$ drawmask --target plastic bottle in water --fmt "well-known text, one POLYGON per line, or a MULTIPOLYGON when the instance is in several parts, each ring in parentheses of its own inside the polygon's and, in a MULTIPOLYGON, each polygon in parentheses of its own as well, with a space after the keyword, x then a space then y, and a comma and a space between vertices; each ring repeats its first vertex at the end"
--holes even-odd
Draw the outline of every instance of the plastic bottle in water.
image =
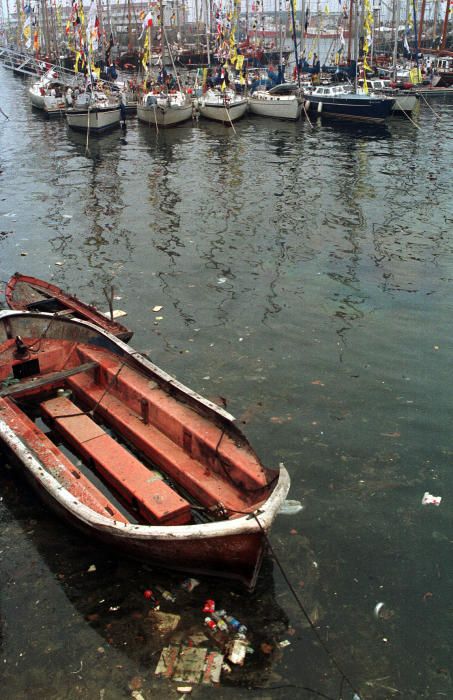
POLYGON ((234 630, 238 630, 241 625, 241 624, 237 619, 230 615, 225 615, 224 619, 230 627, 234 630))
POLYGON ((220 631, 225 632, 229 631, 228 630, 228 626, 224 619, 219 619, 217 623, 217 627, 220 631))
POLYGON ((213 630, 216 628, 217 624, 211 617, 206 617, 204 621, 208 628, 212 630, 213 630))

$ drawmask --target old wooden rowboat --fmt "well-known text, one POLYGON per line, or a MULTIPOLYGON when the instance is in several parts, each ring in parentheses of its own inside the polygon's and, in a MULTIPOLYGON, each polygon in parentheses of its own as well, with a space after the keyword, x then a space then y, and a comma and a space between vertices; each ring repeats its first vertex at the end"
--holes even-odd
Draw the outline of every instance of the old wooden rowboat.
POLYGON ((149 559, 160 565, 185 571, 239 579, 252 589, 258 575, 268 531, 289 489, 289 476, 282 464, 278 470, 264 468, 229 413, 187 388, 116 337, 90 323, 47 313, 0 311, 0 445, 14 462, 18 462, 46 502, 73 524, 110 545, 115 545, 131 555, 149 559))
POLYGON ((76 297, 63 291, 57 286, 37 278, 21 274, 16 272, 8 281, 5 290, 5 296, 7 304, 11 309, 48 312, 53 313, 57 312, 61 314, 92 322, 126 342, 131 339, 133 332, 115 320, 111 320, 93 306, 82 302, 76 297))

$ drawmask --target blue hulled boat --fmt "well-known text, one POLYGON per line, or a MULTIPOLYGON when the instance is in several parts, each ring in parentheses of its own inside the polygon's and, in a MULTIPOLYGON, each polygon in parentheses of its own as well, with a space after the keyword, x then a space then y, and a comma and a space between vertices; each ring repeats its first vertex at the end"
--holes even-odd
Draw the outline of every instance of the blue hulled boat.
POLYGON ((310 92, 306 92, 305 109, 327 116, 349 119, 381 122, 390 116, 395 100, 386 96, 366 94, 360 94, 348 91, 348 88, 343 85, 323 85, 311 88, 310 92))

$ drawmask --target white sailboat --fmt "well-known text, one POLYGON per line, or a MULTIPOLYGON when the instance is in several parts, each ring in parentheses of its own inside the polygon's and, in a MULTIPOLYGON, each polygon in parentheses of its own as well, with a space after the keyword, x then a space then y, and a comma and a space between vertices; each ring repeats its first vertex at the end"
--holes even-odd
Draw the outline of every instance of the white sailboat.
MULTIPOLYGON (((164 75, 165 57, 165 42, 167 45, 170 58, 176 75, 177 89, 172 90, 169 88, 163 89, 159 87, 149 91, 137 105, 137 116, 139 120, 151 126, 158 128, 175 126, 192 118, 193 114, 193 108, 192 99, 182 89, 172 56, 165 29, 163 3, 160 2, 160 14, 162 18, 161 37, 161 58, 162 71, 164 75)), ((148 24, 148 36, 147 47, 149 64, 148 71, 151 75, 151 24, 148 24)))
POLYGON ((269 90, 259 89, 253 92, 248 98, 249 109, 251 113, 266 117, 283 119, 288 120, 296 120, 300 118, 302 107, 301 91, 297 88, 294 90, 285 90, 285 83, 269 90))
POLYGON ((74 130, 100 133, 119 126, 120 120, 120 106, 119 99, 108 98, 104 93, 95 90, 93 91, 88 91, 78 96, 74 103, 74 106, 66 110, 66 114, 68 126, 74 130))
POLYGON ((201 115, 206 118, 228 124, 242 117, 247 112, 248 106, 248 102, 247 98, 236 94, 233 90, 229 89, 222 90, 215 88, 211 88, 202 96, 197 101, 197 106, 201 115))
POLYGON ((137 104, 137 116, 139 120, 151 126, 162 127, 171 127, 191 119, 193 110, 192 101, 188 95, 179 90, 172 92, 159 93, 151 92, 147 93, 140 104, 137 104))
POLYGON ((29 88, 29 94, 32 106, 36 108, 44 111, 49 115, 56 114, 60 114, 64 111, 66 107, 64 94, 67 84, 57 76, 53 70, 50 70, 29 88))

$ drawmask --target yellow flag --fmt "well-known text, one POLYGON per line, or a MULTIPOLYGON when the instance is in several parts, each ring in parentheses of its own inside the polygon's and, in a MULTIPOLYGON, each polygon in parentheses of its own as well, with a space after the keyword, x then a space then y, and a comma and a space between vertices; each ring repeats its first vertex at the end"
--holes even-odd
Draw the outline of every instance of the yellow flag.
POLYGON ((226 84, 224 80, 221 85, 221 89, 222 91, 226 90, 226 84))
POLYGON ((242 54, 238 54, 236 58, 236 68, 238 71, 242 70, 244 61, 244 57, 242 54))
POLYGON ((80 52, 77 51, 75 56, 74 71, 74 72, 78 73, 78 68, 79 60, 81 56, 80 52))

